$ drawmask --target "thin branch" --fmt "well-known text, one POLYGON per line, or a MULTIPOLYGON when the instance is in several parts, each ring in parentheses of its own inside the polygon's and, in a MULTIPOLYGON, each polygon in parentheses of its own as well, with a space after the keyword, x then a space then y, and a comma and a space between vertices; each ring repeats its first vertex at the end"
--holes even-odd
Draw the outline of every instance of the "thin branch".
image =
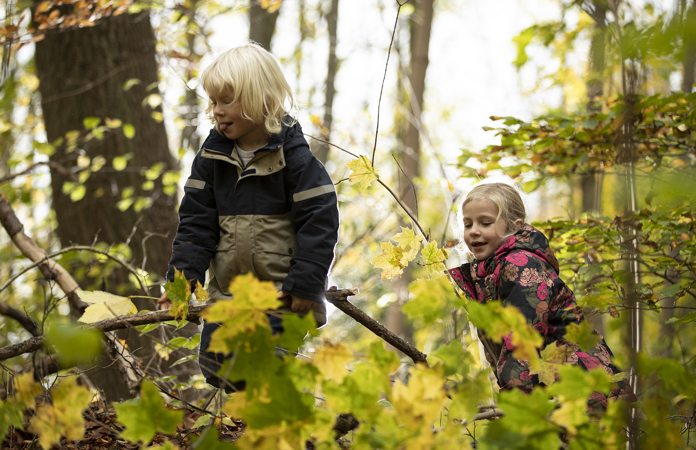
POLYGON ((409 207, 402 202, 397 196, 383 181, 378 178, 376 181, 384 187, 392 196, 399 205, 406 213, 413 222, 417 227, 421 233, 422 236, 427 239, 427 236, 420 224, 413 214, 409 207))
POLYGON ((77 182, 79 181, 73 172, 67 169, 63 166, 53 161, 47 161, 45 162, 40 162, 33 164, 23 171, 18 173, 6 175, 0 179, 0 184, 10 181, 18 177, 29 174, 31 172, 37 167, 46 165, 53 168, 57 171, 62 175, 71 179, 72 181, 77 182))
POLYGON ((405 172, 399 163, 394 154, 392 154, 392 156, 399 169, 410 184, 414 194, 415 206, 415 216, 418 217, 418 202, 417 193, 415 185, 405 172))
POLYGON ((304 132, 304 136, 306 136, 317 141, 328 145, 336 148, 354 157, 354 158, 358 158, 359 156, 335 144, 334 144, 327 140, 310 135, 304 132))
POLYGON ((4 285, 0 287, 0 292, 1 292, 8 288, 15 280, 34 268, 41 266, 57 256, 74 251, 87 251, 104 256, 118 263, 134 275, 143 291, 149 296, 149 289, 143 283, 137 269, 119 258, 110 254, 106 251, 99 250, 91 246, 70 246, 47 255, 43 258, 26 267, 12 276, 4 285))
POLYGON ((380 90, 377 113, 376 125, 375 138, 371 161, 372 166, 374 166, 377 146, 380 117, 381 104, 388 68, 391 50, 394 42, 398 24, 400 11, 403 6, 409 2, 409 0, 407 0, 402 3, 397 0, 398 7, 394 24, 387 56, 383 78, 380 90))

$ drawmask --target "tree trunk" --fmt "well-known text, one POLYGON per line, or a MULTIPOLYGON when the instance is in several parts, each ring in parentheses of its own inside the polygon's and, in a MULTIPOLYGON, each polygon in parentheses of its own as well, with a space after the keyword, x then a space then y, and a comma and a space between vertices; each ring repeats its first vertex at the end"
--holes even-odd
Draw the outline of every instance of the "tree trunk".
MULTIPOLYGON (((423 104, 430 38, 433 15, 433 0, 418 0, 415 5, 415 10, 411 16, 410 31, 410 47, 409 80, 410 90, 406 95, 406 108, 410 117, 404 123, 403 141, 400 155, 402 174, 400 178, 399 196, 406 206, 417 215, 417 202, 416 193, 411 183, 420 175, 420 141, 421 115, 423 108, 423 104)), ((397 295, 397 300, 391 303, 387 311, 387 317, 386 321, 389 329, 406 340, 413 341, 413 332, 401 310, 401 306, 408 301, 408 286, 412 278, 411 271, 408 267, 394 285, 394 290, 397 295)))
MULTIPOLYGON (((335 91, 335 80, 337 69, 337 59, 336 55, 337 35, 338 8, 339 0, 331 0, 331 8, 327 16, 329 39, 329 48, 327 76, 325 86, 325 98, 323 124, 321 132, 321 136, 324 140, 329 141, 332 128, 332 123, 333 117, 332 110, 335 91)), ((324 164, 328 161, 329 145, 323 142, 318 144, 313 154, 324 164)))
POLYGON ((249 15, 249 39, 259 44, 267 50, 271 52, 271 44, 273 35, 275 31, 275 26, 279 13, 279 9, 271 13, 261 7, 259 0, 250 0, 249 15))
POLYGON ((692 92, 695 80, 696 58, 696 3, 692 3, 685 15, 684 30, 684 43, 683 66, 684 71, 682 83, 682 91, 688 93, 692 92))
MULTIPOLYGON (((154 37, 147 12, 105 18, 92 27, 47 33, 47 37, 36 44, 36 62, 42 98, 42 107, 48 141, 53 142, 71 130, 84 130, 83 120, 88 117, 99 117, 103 124, 106 118, 119 119, 134 126, 136 131, 134 139, 127 139, 119 129, 105 131, 103 139, 91 139, 71 152, 64 143, 51 157, 51 161, 66 167, 75 167, 78 156, 83 153, 91 159, 99 155, 106 159, 106 164, 85 182, 86 193, 82 199, 74 202, 63 191, 63 184, 68 179, 51 167, 52 203, 58 224, 57 233, 62 245, 78 244, 89 245, 96 240, 110 245, 125 242, 132 236, 130 243, 134 265, 141 266, 152 273, 163 275, 166 271, 178 220, 176 213, 176 195, 165 195, 160 175, 151 191, 142 188, 146 179, 141 172, 157 163, 163 164, 163 170, 177 170, 177 165, 169 150, 164 124, 152 118, 153 110, 143 101, 148 94, 158 94, 157 83, 158 79, 154 37), (135 198, 151 198, 152 204, 137 213, 133 206, 121 212, 116 204, 123 198, 124 190, 131 190, 135 198), (133 155, 124 171, 112 170, 113 159, 125 155, 133 155), (124 82, 136 78, 139 83, 124 91, 124 82)), ((122 270, 114 270, 104 282, 108 291, 129 292, 128 274, 122 270)), ((112 381, 105 388, 109 398, 122 396, 123 392, 111 392, 112 381)), ((154 302, 148 301, 147 308, 153 309, 154 302)), ((77 280, 86 288, 84 280, 77 280)))

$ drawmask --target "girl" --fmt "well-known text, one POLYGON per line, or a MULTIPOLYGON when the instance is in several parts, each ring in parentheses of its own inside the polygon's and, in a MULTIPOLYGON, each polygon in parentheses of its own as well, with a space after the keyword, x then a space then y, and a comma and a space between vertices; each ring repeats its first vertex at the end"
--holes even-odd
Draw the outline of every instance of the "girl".
MULTIPOLYGON (((566 344, 571 351, 567 360, 567 364, 576 364, 588 370, 599 367, 611 375, 621 372, 611 361, 612 354, 601 336, 597 346, 585 351, 564 339, 567 325, 584 321, 581 308, 576 305, 574 294, 558 275, 559 265, 545 235, 526 223, 524 202, 515 188, 503 183, 477 184, 462 202, 461 212, 464 229, 464 242, 474 256, 474 261, 448 272, 468 297, 482 303, 500 299, 505 306, 516 306, 527 320, 544 339, 543 347, 553 343, 558 346, 566 344)), ((510 335, 503 338, 503 342, 493 342, 479 329, 487 360, 492 365, 501 391, 516 387, 528 393, 539 381, 537 375, 531 375, 528 361, 516 359, 512 354, 514 347, 510 341, 510 335)), ((618 382, 611 393, 611 397, 635 401, 631 388, 624 382, 618 382)), ((595 392, 589 402, 590 410, 600 405, 606 407, 606 396, 595 392)))

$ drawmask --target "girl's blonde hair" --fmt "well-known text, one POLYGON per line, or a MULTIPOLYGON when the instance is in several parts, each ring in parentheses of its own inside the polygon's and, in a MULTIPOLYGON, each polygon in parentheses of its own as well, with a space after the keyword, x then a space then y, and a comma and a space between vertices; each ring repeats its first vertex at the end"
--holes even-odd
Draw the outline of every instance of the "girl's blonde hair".
POLYGON ((460 225, 463 224, 463 209, 465 205, 475 200, 485 201, 489 201, 495 204, 498 208, 498 214, 496 221, 500 219, 504 220, 506 227, 506 232, 512 234, 519 228, 515 222, 520 219, 526 223, 526 211, 525 206, 520 194, 516 188, 508 184, 496 182, 497 183, 484 183, 476 185, 467 195, 461 204, 458 210, 458 221, 460 225))
MULTIPOLYGON (((284 76, 279 63, 274 56, 258 44, 252 42, 245 45, 233 48, 220 55, 211 65, 206 68, 201 77, 201 83, 207 94, 220 100, 225 97, 232 96, 232 102, 239 105, 244 118, 256 124, 263 124, 268 135, 280 133, 285 116, 294 109, 295 105, 291 89, 284 76)), ((214 121, 212 100, 205 111, 214 121)), ((285 125, 293 125, 292 121, 285 125)))

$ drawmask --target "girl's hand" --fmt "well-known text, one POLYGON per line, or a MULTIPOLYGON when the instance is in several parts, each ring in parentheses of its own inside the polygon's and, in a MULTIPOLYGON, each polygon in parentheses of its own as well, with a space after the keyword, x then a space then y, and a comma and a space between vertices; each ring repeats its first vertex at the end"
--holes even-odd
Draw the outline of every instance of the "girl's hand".
POLYGON ((278 299, 284 298, 288 296, 292 298, 291 306, 291 310, 295 312, 301 312, 311 310, 315 306, 316 302, 304 299, 281 291, 278 295, 278 299))
POLYGON ((172 303, 168 298, 166 293, 165 291, 157 302, 159 304, 159 308, 162 310, 167 310, 171 308, 172 303))

